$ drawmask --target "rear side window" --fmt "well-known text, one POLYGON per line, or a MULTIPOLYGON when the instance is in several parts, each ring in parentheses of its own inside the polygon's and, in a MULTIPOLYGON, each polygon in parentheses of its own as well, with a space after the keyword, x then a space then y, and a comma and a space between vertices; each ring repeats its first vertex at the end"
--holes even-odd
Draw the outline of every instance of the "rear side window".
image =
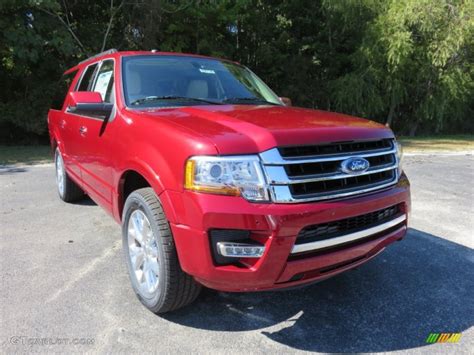
POLYGON ((52 100, 51 106, 50 108, 54 110, 61 110, 66 96, 69 88, 74 78, 77 73, 77 70, 70 73, 64 75, 58 83, 52 100))
POLYGON ((113 88, 114 76, 113 78, 114 60, 107 60, 102 63, 100 68, 92 91, 99 92, 101 95, 104 102, 113 103, 113 88))
POLYGON ((92 82, 94 78, 94 74, 97 67, 97 63, 96 63, 87 67, 77 87, 76 91, 91 91, 92 83, 92 82))

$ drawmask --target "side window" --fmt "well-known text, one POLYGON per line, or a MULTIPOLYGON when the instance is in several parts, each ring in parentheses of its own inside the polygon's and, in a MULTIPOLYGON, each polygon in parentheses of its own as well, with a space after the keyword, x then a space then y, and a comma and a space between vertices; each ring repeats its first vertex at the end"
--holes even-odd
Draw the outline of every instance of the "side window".
POLYGON ((107 60, 102 63, 100 68, 92 91, 99 92, 105 102, 113 103, 113 88, 114 76, 113 78, 114 60, 107 60))
POLYGON ((52 100, 51 107, 49 108, 56 110, 61 110, 66 96, 68 92, 68 90, 74 78, 77 73, 77 70, 75 71, 64 75, 58 83, 52 100))
POLYGON ((77 87, 76 91, 89 91, 92 86, 92 82, 94 77, 94 74, 98 64, 96 62, 95 64, 88 66, 85 71, 77 87))

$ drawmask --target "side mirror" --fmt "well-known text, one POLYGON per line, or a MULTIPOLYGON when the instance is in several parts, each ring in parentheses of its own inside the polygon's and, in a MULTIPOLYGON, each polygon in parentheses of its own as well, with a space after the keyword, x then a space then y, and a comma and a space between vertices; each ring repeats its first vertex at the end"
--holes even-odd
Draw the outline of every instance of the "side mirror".
POLYGON ((279 97, 279 100, 286 106, 292 106, 292 102, 290 98, 286 97, 279 97))
POLYGON ((113 108, 113 104, 109 103, 103 102, 100 92, 91 92, 79 91, 77 92, 70 92, 70 96, 71 102, 70 106, 68 107, 68 111, 73 113, 91 115, 108 116, 111 112, 113 108))

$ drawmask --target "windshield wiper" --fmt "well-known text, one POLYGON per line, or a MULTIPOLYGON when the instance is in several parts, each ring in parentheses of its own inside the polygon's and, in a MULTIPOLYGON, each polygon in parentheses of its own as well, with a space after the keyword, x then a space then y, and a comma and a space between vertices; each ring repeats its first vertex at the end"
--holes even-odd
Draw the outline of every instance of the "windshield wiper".
POLYGON ((167 95, 165 96, 149 96, 144 98, 138 99, 132 102, 131 105, 137 105, 146 102, 156 101, 163 100, 185 100, 199 102, 204 102, 204 103, 220 105, 223 104, 219 101, 215 101, 197 98, 183 96, 167 95))
POLYGON ((247 102, 262 103, 272 105, 279 105, 276 103, 270 102, 263 99, 260 99, 256 97, 235 97, 231 98, 228 98, 221 101, 224 103, 236 103, 247 102))

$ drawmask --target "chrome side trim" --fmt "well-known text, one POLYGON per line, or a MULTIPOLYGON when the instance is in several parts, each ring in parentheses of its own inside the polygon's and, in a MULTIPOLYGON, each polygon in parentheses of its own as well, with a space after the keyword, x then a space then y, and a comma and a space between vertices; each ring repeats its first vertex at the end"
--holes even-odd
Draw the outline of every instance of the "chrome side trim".
POLYGON ((264 152, 260 153, 260 156, 264 165, 277 165, 298 164, 313 163, 329 161, 334 161, 343 160, 350 157, 364 157, 362 158, 371 157, 392 154, 396 154, 396 149, 397 148, 393 147, 385 150, 377 150, 357 152, 335 155, 326 155, 328 156, 321 155, 317 157, 300 159, 298 158, 284 159, 280 154, 277 148, 273 148, 264 152))
POLYGON ((329 239, 302 244, 296 245, 293 246, 291 253, 292 254, 316 250, 334 246, 364 238, 369 236, 383 231, 397 225, 406 220, 406 216, 405 214, 390 221, 368 229, 361 231, 344 235, 342 236, 329 239))

